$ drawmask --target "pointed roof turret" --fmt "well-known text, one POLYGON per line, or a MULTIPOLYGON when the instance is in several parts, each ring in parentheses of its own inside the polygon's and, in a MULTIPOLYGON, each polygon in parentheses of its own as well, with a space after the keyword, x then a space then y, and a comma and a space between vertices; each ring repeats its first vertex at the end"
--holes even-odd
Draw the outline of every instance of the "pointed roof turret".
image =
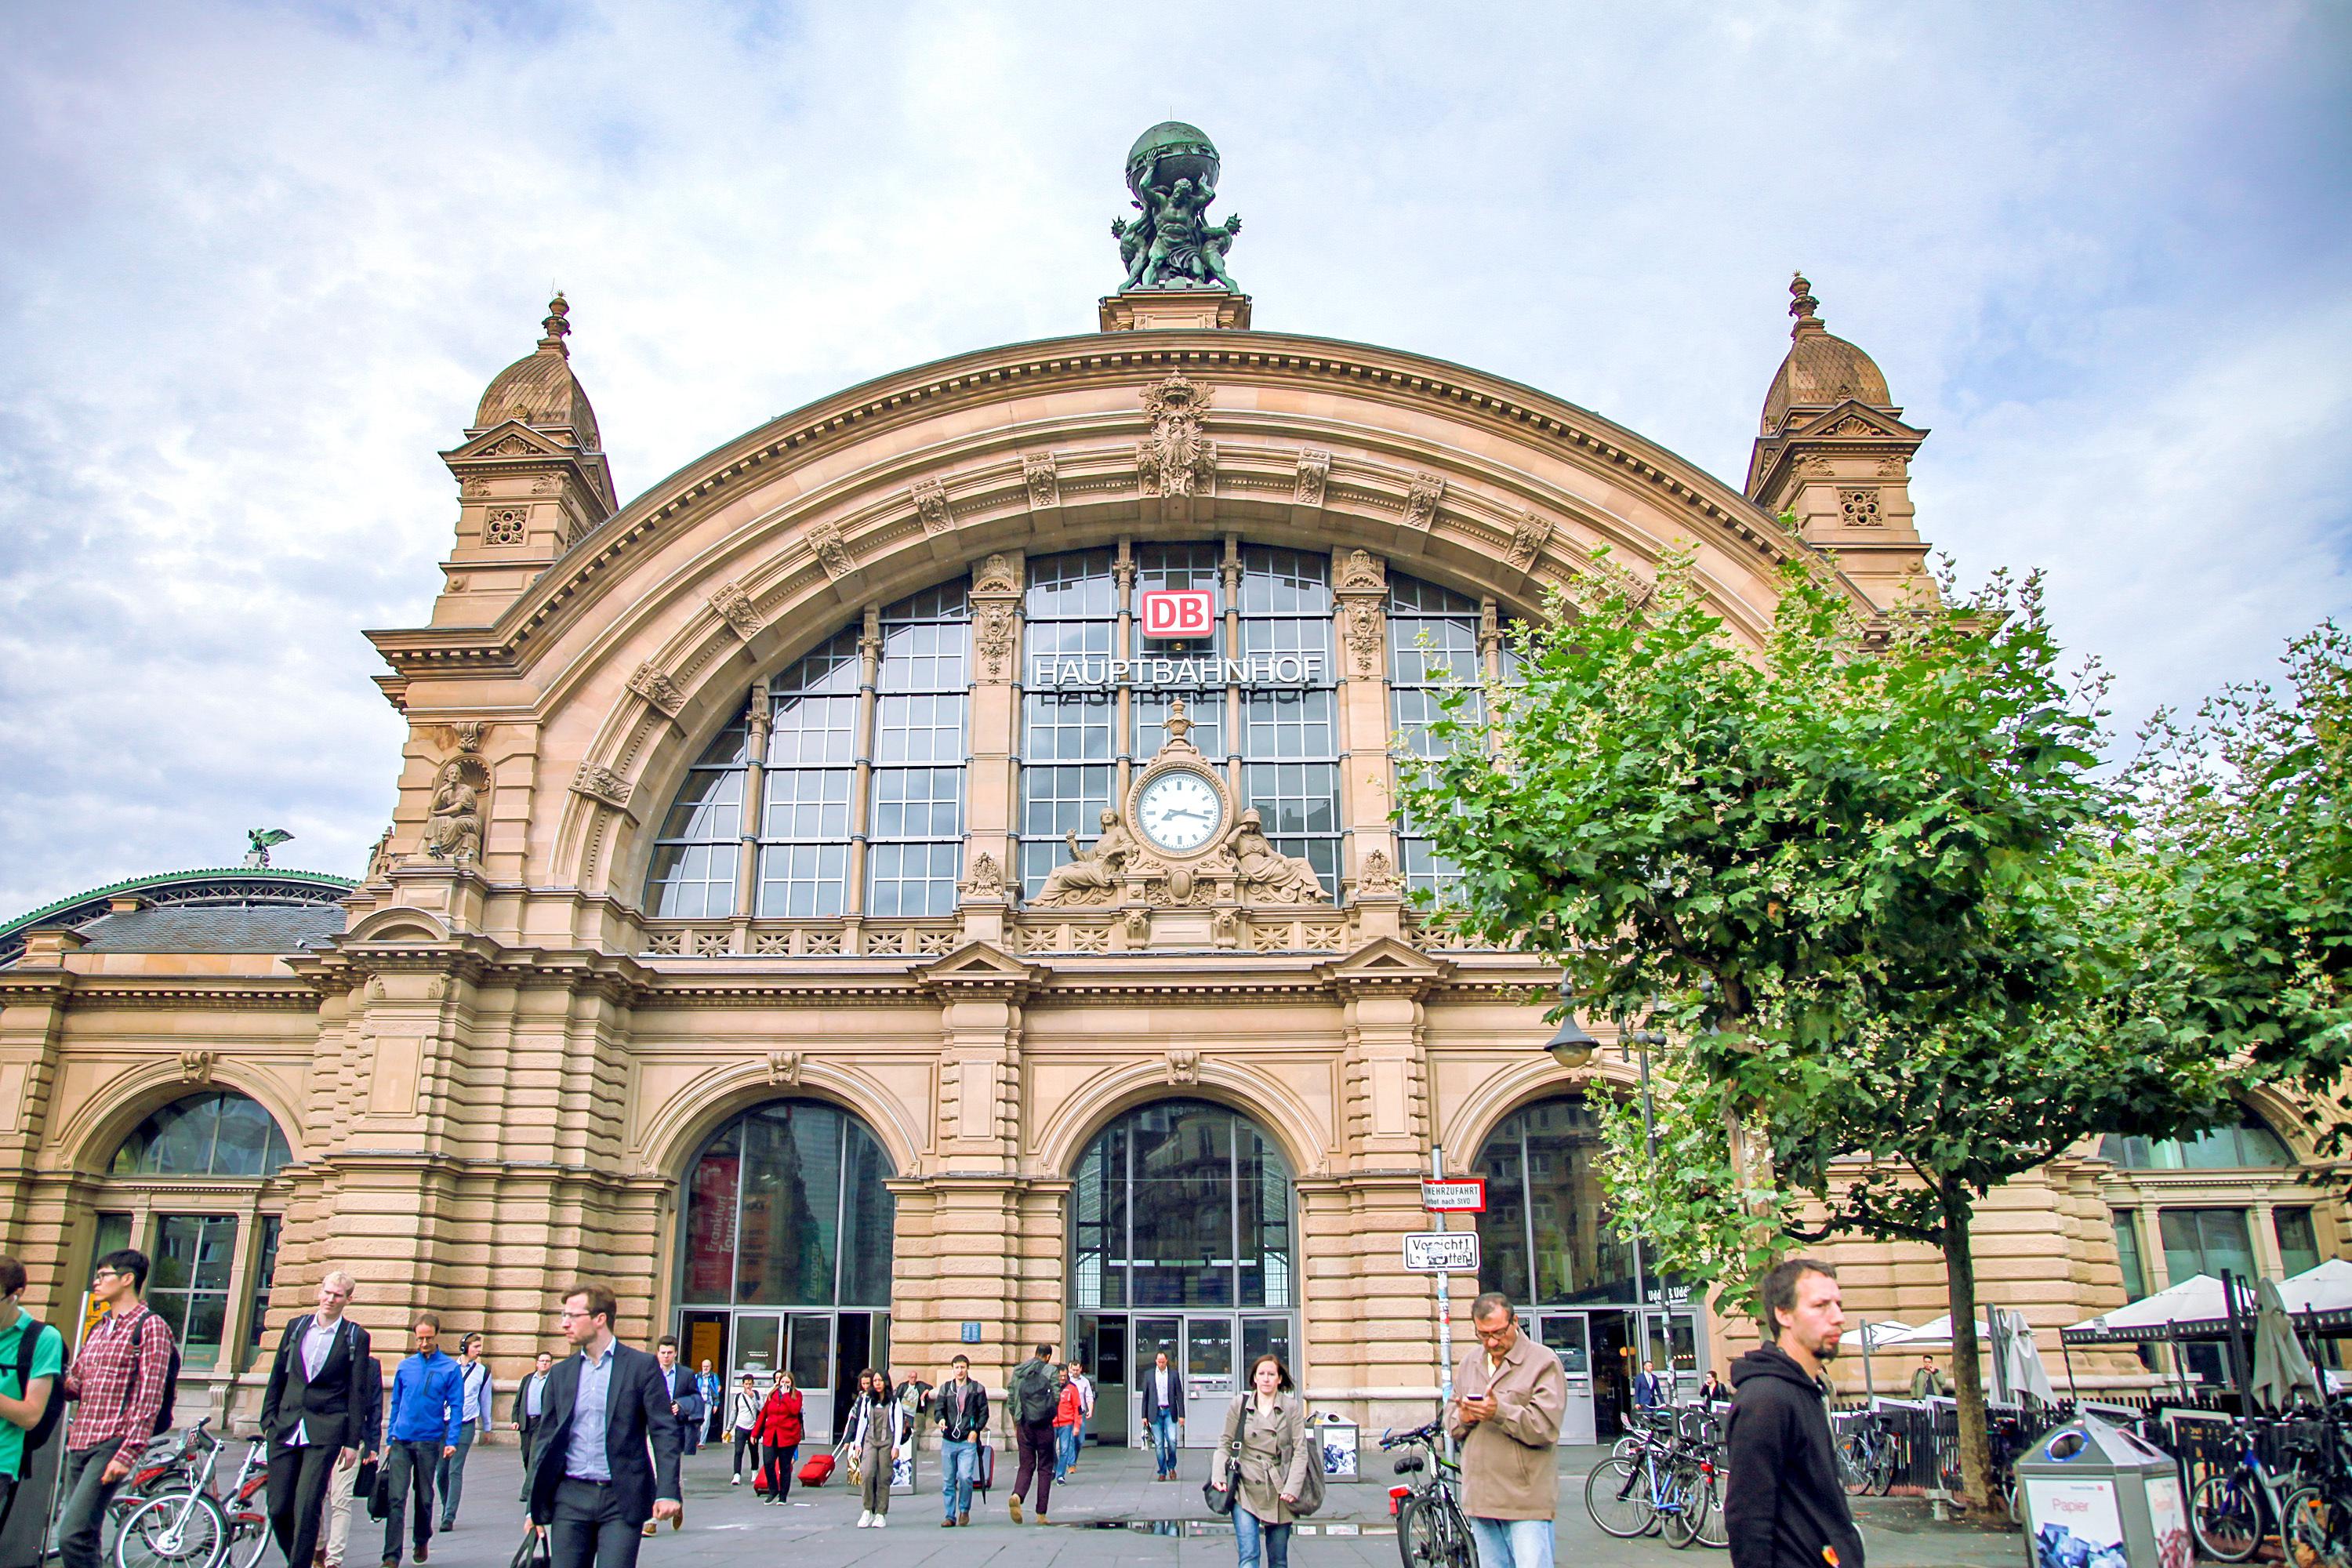
POLYGON ((1879 408, 1892 410, 1891 397, 1884 375, 1868 354, 1851 342, 1829 333, 1817 314, 1819 304, 1805 276, 1797 272, 1790 282, 1792 344, 1769 389, 1759 433, 1769 437, 1782 427, 1790 410, 1826 409, 1849 399, 1879 408))
POLYGON ((590 400, 568 363, 569 304, 560 291, 551 300, 542 325, 544 332, 531 354, 509 365, 491 380, 481 399, 471 433, 478 433, 510 418, 587 452, 601 451, 600 436, 590 400))

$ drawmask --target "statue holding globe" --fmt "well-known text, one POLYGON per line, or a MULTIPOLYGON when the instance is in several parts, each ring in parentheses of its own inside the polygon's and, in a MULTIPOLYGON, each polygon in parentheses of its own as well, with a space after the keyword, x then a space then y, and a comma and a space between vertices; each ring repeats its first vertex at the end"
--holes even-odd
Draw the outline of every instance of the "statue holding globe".
POLYGON ((1121 290, 1211 289, 1239 292, 1224 266, 1224 257, 1242 225, 1238 216, 1230 216, 1222 224, 1210 224, 1205 212, 1214 201, 1221 165, 1218 153, 1204 132, 1184 122, 1168 121, 1146 131, 1129 153, 1126 181, 1140 219, 1116 219, 1111 226, 1128 270, 1121 290))

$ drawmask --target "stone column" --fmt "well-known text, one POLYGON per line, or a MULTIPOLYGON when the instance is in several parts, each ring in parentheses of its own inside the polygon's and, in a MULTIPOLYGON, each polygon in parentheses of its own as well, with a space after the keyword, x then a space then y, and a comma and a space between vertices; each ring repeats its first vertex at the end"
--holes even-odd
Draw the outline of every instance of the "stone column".
POLYGON ((1010 887, 1019 872, 1012 848, 1018 814, 1018 753, 1021 735, 1021 554, 1009 552, 992 556, 974 575, 972 630, 973 668, 970 696, 965 866, 961 906, 966 938, 1001 943, 1004 940, 1010 887))
POLYGON ((1383 561, 1360 549, 1337 563, 1335 646, 1340 679, 1338 698, 1342 761, 1342 799, 1349 861, 1343 868, 1350 900, 1359 910, 1360 934, 1366 939, 1402 933, 1398 852, 1391 814, 1394 804, 1387 740, 1391 729, 1387 688, 1386 578, 1383 561))

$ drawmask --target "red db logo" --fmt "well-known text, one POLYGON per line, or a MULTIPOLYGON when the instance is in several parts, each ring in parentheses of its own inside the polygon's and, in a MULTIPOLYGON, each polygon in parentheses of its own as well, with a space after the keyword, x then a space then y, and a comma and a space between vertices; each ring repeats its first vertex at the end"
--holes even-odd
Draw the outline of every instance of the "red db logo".
POLYGON ((1143 637, 1155 639, 1187 639, 1206 637, 1212 634, 1214 615, 1213 595, 1211 590, 1149 590, 1140 595, 1140 613, 1143 637))

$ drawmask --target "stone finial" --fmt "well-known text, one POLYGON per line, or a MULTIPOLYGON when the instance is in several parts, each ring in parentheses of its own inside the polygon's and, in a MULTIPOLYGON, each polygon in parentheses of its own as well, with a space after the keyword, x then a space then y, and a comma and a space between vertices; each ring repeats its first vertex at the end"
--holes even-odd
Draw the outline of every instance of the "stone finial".
POLYGON ((545 334, 536 345, 542 350, 551 350, 568 360, 568 348, 562 341, 572 331, 567 321, 569 307, 563 295, 558 290, 549 303, 549 315, 541 321, 545 334))
POLYGON ((1796 319, 1791 330, 1792 339, 1806 332, 1825 331, 1824 323, 1815 315, 1820 302, 1811 292, 1808 279, 1801 272, 1793 274, 1790 289, 1792 298, 1788 312, 1796 319))

